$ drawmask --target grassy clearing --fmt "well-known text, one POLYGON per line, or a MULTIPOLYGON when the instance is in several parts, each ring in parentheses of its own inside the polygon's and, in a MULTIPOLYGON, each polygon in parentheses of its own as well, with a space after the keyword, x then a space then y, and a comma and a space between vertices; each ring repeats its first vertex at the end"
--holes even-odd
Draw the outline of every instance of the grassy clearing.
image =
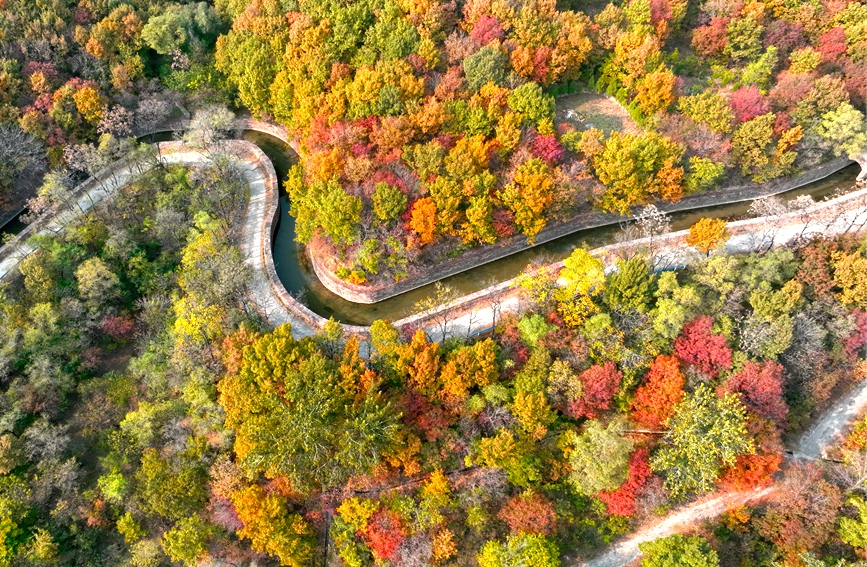
POLYGON ((598 94, 586 93, 582 93, 558 98, 556 108, 556 123, 565 122, 583 130, 593 127, 602 129, 607 137, 612 131, 632 133, 637 133, 641 131, 637 124, 630 118, 626 110, 615 101, 598 94))

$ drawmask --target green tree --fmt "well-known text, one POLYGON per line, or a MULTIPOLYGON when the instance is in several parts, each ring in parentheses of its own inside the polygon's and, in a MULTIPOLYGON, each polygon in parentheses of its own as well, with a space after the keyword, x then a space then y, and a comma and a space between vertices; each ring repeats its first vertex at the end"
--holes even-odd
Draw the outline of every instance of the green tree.
POLYGON ((221 20, 215 9, 206 2, 185 5, 171 4, 165 7, 161 13, 150 18, 141 30, 142 40, 158 53, 166 55, 179 50, 186 51, 197 41, 209 43, 215 39, 221 28, 221 20))
POLYGON ((863 553, 867 548, 867 503, 864 498, 858 495, 853 495, 847 500, 847 504, 854 507, 858 514, 856 518, 844 517, 840 518, 838 532, 841 539, 856 549, 859 553, 863 553))
POLYGON ((505 73, 508 56, 499 49, 492 46, 486 46, 465 59, 462 64, 467 82, 470 89, 475 92, 479 91, 487 82, 492 82, 497 85, 502 85, 505 78, 505 73))
POLYGON ((227 306, 238 300, 243 295, 251 272, 244 262, 244 258, 239 249, 233 245, 231 240, 217 231, 206 231, 193 239, 183 250, 179 272, 179 283, 184 292, 195 297, 205 303, 220 306, 227 306))
POLYGON ((485 544, 477 558, 480 567, 561 567, 558 545, 543 536, 535 534, 522 534, 514 536, 509 536, 505 543, 497 541, 490 541, 485 544))
POLYGON ((743 70, 741 74, 740 81, 740 85, 756 85, 762 93, 766 93, 772 84, 773 72, 778 60, 778 52, 775 46, 771 45, 767 49, 758 59, 749 63, 743 70))
POLYGON ((538 127, 542 124, 549 123, 553 120, 555 106, 553 97, 543 93, 542 89, 537 83, 529 82, 520 86, 508 94, 508 106, 521 117, 524 124, 538 127))
POLYGON ((112 272, 106 263, 101 258, 95 257, 81 263, 75 273, 79 294, 89 307, 98 310, 105 306, 114 299, 118 297, 120 291, 120 282, 118 276, 112 272))
POLYGON ((213 531, 213 527, 203 520, 198 515, 194 515, 183 519, 163 535, 162 545, 165 552, 173 561, 181 562, 188 566, 193 567, 198 564, 201 557, 207 550, 207 542, 213 531))
POLYGON ((298 242, 308 243, 320 227, 335 244, 351 244, 357 239, 362 205, 361 199, 346 192, 335 177, 327 181, 315 181, 308 185, 302 182, 300 167, 295 166, 290 171, 286 186, 289 193, 291 204, 290 212, 296 219, 296 230, 298 242))
POLYGON ((672 536, 657 539, 653 541, 641 543, 638 547, 643 554, 641 567, 719 567, 719 560, 717 554, 703 537, 698 536, 688 537, 677 534, 672 536))
POLYGON ((380 241, 373 239, 369 239, 364 241, 356 256, 356 260, 365 270, 371 274, 376 274, 379 272, 381 255, 380 246, 380 241))
POLYGON ((724 133, 730 133, 734 119, 734 115, 726 98, 718 92, 707 90, 700 93, 680 98, 678 102, 679 111, 697 123, 704 124, 713 131, 724 133))
POLYGON ((736 60, 752 59, 760 52, 762 44, 761 41, 761 35, 764 29, 762 25, 752 17, 733 18, 729 23, 727 29, 727 41, 724 50, 725 54, 736 60))
POLYGON ((600 181, 608 187, 599 199, 599 206, 603 211, 623 214, 627 214, 632 206, 645 203, 652 194, 669 201, 678 200, 682 193, 681 181, 683 176, 683 169, 676 165, 680 160, 684 149, 669 139, 652 132, 641 134, 623 134, 619 132, 613 132, 605 143, 601 152, 591 158, 593 167, 600 181))
POLYGON ((808 73, 815 69, 822 61, 822 57, 820 53, 811 47, 808 46, 794 50, 790 53, 789 58, 790 63, 789 68, 789 73, 808 73))
POLYGON ((56 565, 60 563, 59 547, 49 531, 43 528, 37 528, 33 534, 33 536, 28 545, 24 555, 32 565, 41 567, 46 566, 56 565))
POLYGON ((179 520, 195 514, 202 509, 207 498, 207 471, 198 463, 183 457, 173 462, 161 457, 157 449, 149 448, 143 452, 140 469, 136 472, 137 490, 143 501, 146 510, 167 518, 179 520))
POLYGON ((578 493, 591 496, 605 490, 614 490, 627 480, 629 469, 628 460, 634 444, 623 436, 624 425, 622 421, 613 421, 606 427, 595 419, 587 423, 584 431, 580 434, 570 434, 570 442, 572 449, 570 456, 571 473, 567 479, 578 493))
POLYGON ((390 222, 396 220, 399 216, 406 209, 407 201, 406 195, 399 189, 380 181, 376 186, 372 198, 372 205, 374 213, 379 220, 383 222, 390 222))
POLYGON ((283 39, 279 33, 265 39, 245 31, 232 30, 228 35, 220 37, 217 43, 217 49, 215 62, 216 68, 227 75, 229 80, 238 90, 238 95, 242 103, 256 115, 261 115, 273 112, 270 89, 277 75, 278 69, 276 62, 282 61, 284 50, 283 39))
POLYGON ((374 359, 385 360, 391 359, 396 356, 398 347, 400 346, 400 336, 398 330, 386 320, 378 319, 370 325, 370 341, 374 351, 374 359))
POLYGON ((689 170, 686 176, 686 187, 689 192, 694 192, 707 190, 713 187, 722 176, 725 169, 725 164, 713 161, 708 158, 704 158, 696 156, 689 157, 689 170))
POLYGON ((854 158, 867 150, 867 137, 864 114, 855 108, 848 102, 844 102, 835 109, 822 115, 821 121, 816 127, 816 131, 819 135, 832 150, 837 157, 845 153, 848 157, 854 158))
POLYGON ((756 182, 763 182, 780 176, 790 171, 797 154, 793 149, 803 134, 800 126, 784 131, 775 144, 774 127, 776 117, 775 113, 766 113, 742 124, 735 130, 732 140, 733 154, 741 166, 743 174, 751 176, 756 182))
POLYGON ((675 409, 669 421, 669 428, 658 451, 651 461, 652 470, 665 474, 665 486, 674 497, 678 498, 690 493, 704 492, 712 489, 715 481, 725 466, 733 466, 738 455, 753 453, 754 449, 746 428, 746 411, 736 394, 729 394, 719 397, 708 385, 700 384, 692 395, 687 396, 675 409))
POLYGON ((265 473, 269 476, 285 475, 299 492, 334 486, 350 476, 367 472, 379 463, 383 452, 390 447, 396 434, 398 417, 388 403, 382 400, 374 387, 362 393, 356 383, 346 384, 338 364, 316 349, 314 339, 293 340, 289 325, 283 325, 246 347, 239 372, 222 380, 219 385, 219 400, 226 412, 226 426, 235 430, 235 450, 242 468, 250 474, 265 473))
POLYGON ((613 310, 635 310, 641 312, 647 311, 651 298, 651 286, 653 278, 646 260, 639 255, 624 262, 619 262, 616 270, 608 278, 605 288, 605 300, 613 310))

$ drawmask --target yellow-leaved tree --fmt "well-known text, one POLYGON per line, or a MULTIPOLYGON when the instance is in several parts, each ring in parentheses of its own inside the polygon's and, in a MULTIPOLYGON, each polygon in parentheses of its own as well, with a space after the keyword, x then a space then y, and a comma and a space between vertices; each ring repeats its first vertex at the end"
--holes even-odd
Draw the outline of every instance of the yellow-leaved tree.
POLYGON ((723 246, 729 237, 726 220, 721 219, 707 218, 703 218, 690 227, 689 233, 686 237, 686 244, 693 246, 707 256, 709 256, 710 252, 723 246))

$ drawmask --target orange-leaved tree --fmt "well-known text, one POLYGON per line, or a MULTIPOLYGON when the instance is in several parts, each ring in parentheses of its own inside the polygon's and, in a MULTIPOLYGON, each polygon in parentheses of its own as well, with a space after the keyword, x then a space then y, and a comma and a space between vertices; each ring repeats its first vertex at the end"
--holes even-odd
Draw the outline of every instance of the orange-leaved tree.
POLYGON ((650 428, 659 428, 673 413, 674 407, 683 399, 684 393, 685 378, 680 369, 678 360, 674 356, 664 355, 659 355, 651 365, 644 384, 637 389, 632 405, 632 417, 641 425, 650 428))
POLYGON ((418 242, 423 245, 433 243, 436 233, 437 209, 433 199, 426 197, 415 201, 412 207, 410 223, 410 227, 418 236, 418 242))
POLYGON ((729 234, 726 227, 727 223, 724 219, 703 218, 690 227, 689 233, 686 237, 686 244, 693 246, 709 257, 710 252, 722 246, 729 239, 729 234))

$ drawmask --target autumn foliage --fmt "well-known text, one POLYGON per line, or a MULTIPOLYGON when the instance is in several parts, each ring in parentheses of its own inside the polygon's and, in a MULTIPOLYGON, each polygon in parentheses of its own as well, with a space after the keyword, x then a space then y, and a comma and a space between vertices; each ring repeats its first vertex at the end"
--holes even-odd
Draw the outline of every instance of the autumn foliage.
POLYGON ((738 393, 747 408, 762 417, 773 421, 779 425, 783 425, 788 412, 788 408, 783 398, 783 367, 779 364, 769 360, 762 363, 746 362, 742 370, 725 381, 721 387, 721 391, 738 393))
POLYGON ((703 218, 691 226, 685 240, 688 245, 695 247, 704 254, 709 255, 710 251, 717 249, 724 241, 728 239, 728 233, 726 229, 726 221, 722 219, 708 218, 703 218))
POLYGON ((737 458, 734 465, 725 471, 717 482, 724 489, 732 491, 743 491, 766 486, 773 482, 773 474, 779 471, 782 460, 782 456, 778 454, 756 454, 752 455, 742 455, 737 458))
POLYGON ((674 347, 674 355, 683 363, 711 377, 715 377, 720 370, 730 368, 732 360, 732 351, 729 347, 726 339, 723 335, 712 333, 713 317, 709 316, 700 316, 684 326, 680 336, 676 339, 674 347))
POLYGON ((616 490, 599 492, 595 497, 605 503, 609 514, 619 516, 632 516, 635 512, 635 498, 652 474, 649 464, 649 450, 645 448, 640 448, 629 457, 629 475, 626 481, 616 490))
POLYGON ((500 510, 497 517, 507 523, 512 534, 529 533, 544 535, 549 535, 553 532, 556 522, 556 516, 553 505, 546 497, 533 491, 515 496, 508 500, 500 510))
POLYGON ((622 381, 622 374, 617 368, 614 362, 609 361, 601 365, 594 365, 580 374, 579 378, 583 388, 580 398, 570 401, 567 407, 567 413, 575 419, 585 417, 593 419, 597 416, 599 411, 609 409, 612 398, 617 391, 622 381))
POLYGON ((685 378, 681 372, 678 359, 672 356, 660 355, 652 363, 645 379, 645 383, 638 388, 632 403, 632 416, 640 425, 650 428, 660 428, 672 414, 675 405, 683 399, 684 394, 685 378))
POLYGON ((362 534, 363 539, 378 560, 393 560, 400 545, 407 534, 399 516, 392 512, 380 508, 371 517, 362 534))

